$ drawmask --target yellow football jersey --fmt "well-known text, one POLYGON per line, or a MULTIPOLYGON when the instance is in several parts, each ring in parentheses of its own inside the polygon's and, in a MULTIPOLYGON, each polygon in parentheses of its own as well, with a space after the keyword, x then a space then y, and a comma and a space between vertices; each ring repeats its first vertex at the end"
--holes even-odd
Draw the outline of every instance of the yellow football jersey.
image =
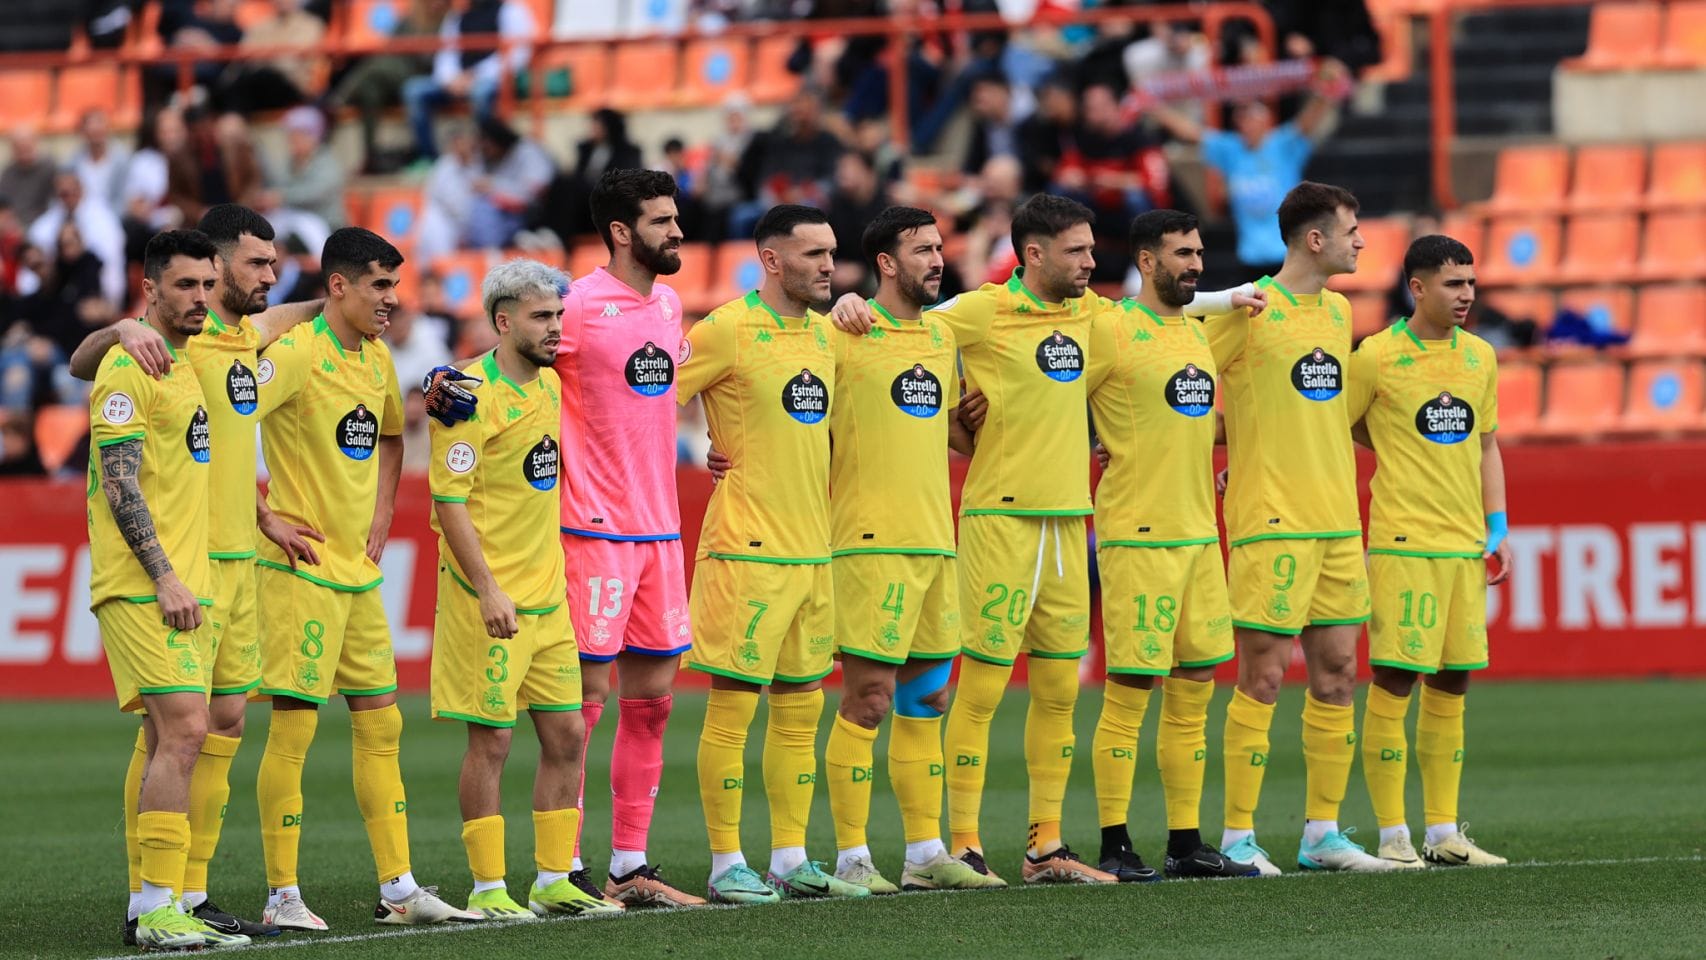
POLYGON ((1480 558, 1484 551, 1486 532, 1481 479, 1482 435, 1497 429, 1497 366, 1493 347, 1473 333, 1456 329, 1449 340, 1422 340, 1403 321, 1365 339, 1351 359, 1347 411, 1350 424, 1363 420, 1376 450, 1377 468, 1373 477, 1368 543, 1370 552, 1418 556, 1480 558))
POLYGON ((1087 385, 1096 432, 1111 457, 1096 489, 1095 523, 1099 546, 1180 546, 1218 542, 1213 486, 1216 368, 1201 322, 1181 316, 1163 317, 1129 299, 1099 312, 1091 326, 1087 385))
POLYGON ((833 442, 830 479, 833 555, 865 553, 954 554, 955 543, 947 455, 948 420, 959 401, 953 332, 935 317, 901 322, 871 299, 876 322, 868 336, 835 338, 836 374, 830 431, 833 442))
MULTIPOLYGON (((296 575, 328 587, 356 591, 371 589, 383 581, 377 565, 365 555, 365 546, 377 501, 379 437, 400 435, 403 428, 402 400, 389 350, 381 341, 365 340, 354 352, 345 351, 322 316, 293 327, 265 350, 258 363, 263 452, 269 471, 268 506, 286 522, 308 526, 324 535, 327 542, 315 545, 321 564, 297 563, 296 575)), ((260 538, 259 564, 286 570, 290 567, 281 550, 268 539, 260 538)))
POLYGON ((212 434, 220 455, 212 463, 209 550, 214 559, 245 559, 256 556, 256 431, 259 385, 257 379, 259 333, 246 315, 229 325, 210 309, 202 334, 190 338, 187 351, 205 397, 212 434))
POLYGON ((1089 429, 1083 378, 1091 319, 1100 308, 1100 299, 1093 293, 1061 303, 1045 303, 1021 284, 1023 268, 1016 268, 1006 284, 988 284, 940 304, 926 314, 949 325, 960 349, 968 389, 981 390, 988 400, 988 411, 962 491, 961 515, 997 514, 1041 516, 1086 515, 1092 513, 1089 488, 1089 429))
POLYGON ((158 382, 147 375, 121 346, 111 347, 102 359, 90 396, 91 456, 86 494, 91 562, 90 584, 91 608, 115 597, 141 603, 155 600, 155 586, 118 529, 102 486, 101 450, 127 440, 142 440, 138 483, 164 553, 180 581, 205 603, 211 603, 213 584, 208 556, 210 469, 214 459, 210 423, 202 391, 187 353, 168 346, 174 360, 170 369, 158 382))
POLYGON ((824 317, 782 318, 753 292, 716 310, 690 329, 678 365, 677 400, 683 404, 702 392, 713 445, 736 465, 715 490, 707 507, 698 552, 700 557, 791 563, 826 563, 830 556, 828 489, 829 463, 829 422, 835 371, 833 328, 824 317))
POLYGON ((1347 299, 1333 291, 1297 296, 1266 276, 1258 283, 1268 291, 1269 308, 1254 319, 1243 308, 1205 322, 1223 393, 1229 460, 1229 481, 1224 508, 1229 540, 1233 546, 1256 540, 1352 537, 1360 534, 1353 444, 1344 423, 1346 365, 1351 353, 1351 312, 1347 299))
MULTIPOLYGON (((537 615, 550 612, 562 603, 565 593, 564 558, 558 542, 561 510, 558 486, 561 462, 560 427, 561 382, 553 369, 541 369, 539 379, 523 387, 502 373, 492 352, 463 369, 484 382, 472 389, 479 402, 471 419, 446 428, 435 419, 428 423, 433 445, 429 484, 434 501, 464 503, 479 535, 483 557, 500 587, 523 612, 537 615)), ((445 539, 435 511, 430 524, 440 534, 439 553, 460 585, 471 593, 473 589, 445 539)))

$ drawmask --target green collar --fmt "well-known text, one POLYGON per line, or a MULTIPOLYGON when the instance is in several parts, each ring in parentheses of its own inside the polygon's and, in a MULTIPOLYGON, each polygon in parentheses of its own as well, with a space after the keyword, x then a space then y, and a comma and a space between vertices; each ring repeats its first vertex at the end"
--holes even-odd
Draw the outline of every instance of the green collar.
MULTIPOLYGON (((1401 333, 1409 338, 1418 348, 1423 350, 1427 349, 1425 342, 1415 334, 1408 324, 1409 317, 1403 317, 1393 327, 1395 332, 1401 333)), ((1449 342, 1450 348, 1455 350, 1458 345, 1458 327, 1453 326, 1449 342)))
POLYGON ((211 323, 217 332, 223 334, 228 329, 214 310, 210 308, 207 314, 207 318, 211 323))
MULTIPOLYGON (((748 292, 744 300, 745 305, 751 308, 760 308, 769 314, 779 329, 787 330, 788 326, 783 317, 760 297, 758 291, 754 290, 748 292)), ((810 328, 811 322, 809 315, 800 319, 804 327, 810 328)))
POLYGON ((1059 304, 1051 304, 1041 299, 1022 282, 1025 267, 1019 266, 1014 268, 1006 285, 1010 292, 1021 294, 1044 310, 1054 310, 1063 307, 1069 307, 1076 311, 1077 300, 1065 301, 1059 304))
POLYGON ((1143 304, 1138 302, 1133 298, 1127 297, 1122 300, 1122 304, 1129 310, 1134 309, 1139 310, 1152 319, 1155 325, 1163 327, 1166 325, 1162 317, 1157 314, 1150 308, 1143 304))
MULTIPOLYGON (((1270 276, 1264 276, 1257 281, 1257 286, 1261 286, 1276 290, 1285 297, 1294 306, 1303 306, 1298 297, 1270 276)), ((1324 303, 1324 290, 1316 295, 1317 305, 1324 303)))
MULTIPOLYGON (((341 358, 348 359, 348 353, 342 345, 337 336, 330 330, 329 325, 322 313, 313 318, 312 329, 314 333, 326 336, 332 343, 337 350, 341 358)), ((358 359, 365 363, 364 350, 358 345, 355 351, 358 359)))
POLYGON ((873 312, 890 323, 894 327, 898 329, 910 323, 923 324, 922 317, 915 321, 902 321, 894 317, 890 312, 880 305, 876 299, 870 298, 866 302, 873 312))
POLYGON ((488 382, 502 383, 508 386, 525 399, 527 395, 523 388, 502 372, 496 360, 496 349, 495 348, 483 358, 482 368, 488 382))
MULTIPOLYGON (((162 341, 166 347, 174 363, 179 359, 177 352, 168 339, 167 341, 162 333, 162 341)), ((152 327, 146 316, 141 316, 136 318, 137 322, 152 327)), ((156 329, 156 333, 160 332, 156 329)))

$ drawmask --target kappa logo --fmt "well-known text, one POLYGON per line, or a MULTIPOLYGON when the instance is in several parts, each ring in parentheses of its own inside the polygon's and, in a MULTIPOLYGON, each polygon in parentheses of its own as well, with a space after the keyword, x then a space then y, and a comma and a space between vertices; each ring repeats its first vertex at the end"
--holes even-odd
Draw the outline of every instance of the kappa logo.
POLYGON ((607 303, 601 314, 604 317, 610 317, 621 316, 622 312, 615 303, 607 303))

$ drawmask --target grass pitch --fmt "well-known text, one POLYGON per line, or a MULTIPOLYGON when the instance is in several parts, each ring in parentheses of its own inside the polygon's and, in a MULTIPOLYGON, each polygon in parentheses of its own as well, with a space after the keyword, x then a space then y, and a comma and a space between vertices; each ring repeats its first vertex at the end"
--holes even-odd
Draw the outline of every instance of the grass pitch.
MULTIPOLYGON (((305 960, 455 957, 525 960, 571 953, 599 957, 917 957, 1239 957, 1406 956, 1640 958, 1706 956, 1706 683, 1653 681, 1581 684, 1485 684, 1472 691, 1462 813, 1486 847, 1513 859, 1509 869, 1441 870, 1374 876, 1298 876, 1292 868, 1302 823, 1301 690, 1288 690, 1277 713, 1258 835, 1288 876, 1280 879, 901 896, 869 901, 631 915, 611 920, 420 930, 376 927, 371 921, 375 879, 351 788, 348 723, 342 707, 328 708, 307 766, 301 872, 306 899, 333 926, 330 935, 288 934, 269 946, 305 960)), ((0 834, 10 858, 1 875, 0 956, 89 959, 121 954, 124 869, 119 789, 134 727, 107 702, 63 704, 0 703, 7 743, 0 834)), ((460 904, 469 889, 454 790, 464 730, 428 720, 423 698, 405 699, 404 773, 409 792, 414 873, 460 904)), ((693 770, 703 695, 682 694, 677 698, 650 854, 685 889, 701 890, 709 863, 693 770)), ((253 788, 268 712, 256 706, 234 774, 230 810, 211 876, 215 901, 253 918, 265 897, 253 788)), ((982 827, 992 866, 1015 882, 1025 833, 1026 791, 1022 757, 1023 693, 1015 690, 997 716, 982 827)), ((524 721, 504 784, 512 893, 522 894, 532 875, 529 788, 534 752, 524 721)), ((1158 860, 1164 837, 1150 717, 1141 751, 1131 825, 1141 853, 1158 860)), ((609 805, 603 796, 613 723, 606 721, 593 746, 586 850, 600 876, 607 853, 609 805)), ((901 839, 879 740, 871 844, 886 875, 899 877, 901 839)), ((1066 840, 1088 856, 1096 854, 1097 834, 1089 763, 1079 759, 1067 803, 1066 840)), ((749 745, 745 845, 756 869, 767 862, 767 821, 758 770, 763 714, 749 745)), ((1220 808, 1219 726, 1229 689, 1223 685, 1211 714, 1211 759, 1204 808, 1205 836, 1217 840, 1220 808)), ((1358 768, 1341 819, 1373 847, 1376 831, 1358 768)), ((834 843, 825 790, 818 790, 810 837, 813 856, 833 861, 834 843)), ((1087 689, 1078 712, 1079 744, 1087 748, 1101 697, 1087 689)), ((1420 834, 1420 780, 1411 768, 1411 829, 1420 834)))

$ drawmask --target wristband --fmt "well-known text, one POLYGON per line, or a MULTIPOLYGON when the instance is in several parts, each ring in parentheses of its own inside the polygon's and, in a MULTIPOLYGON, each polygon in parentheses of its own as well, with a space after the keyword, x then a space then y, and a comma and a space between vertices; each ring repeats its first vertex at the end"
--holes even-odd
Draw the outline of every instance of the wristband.
POLYGON ((1499 511, 1486 515, 1487 531, 1485 554, 1491 556, 1508 536, 1508 520, 1506 511, 1499 511))

